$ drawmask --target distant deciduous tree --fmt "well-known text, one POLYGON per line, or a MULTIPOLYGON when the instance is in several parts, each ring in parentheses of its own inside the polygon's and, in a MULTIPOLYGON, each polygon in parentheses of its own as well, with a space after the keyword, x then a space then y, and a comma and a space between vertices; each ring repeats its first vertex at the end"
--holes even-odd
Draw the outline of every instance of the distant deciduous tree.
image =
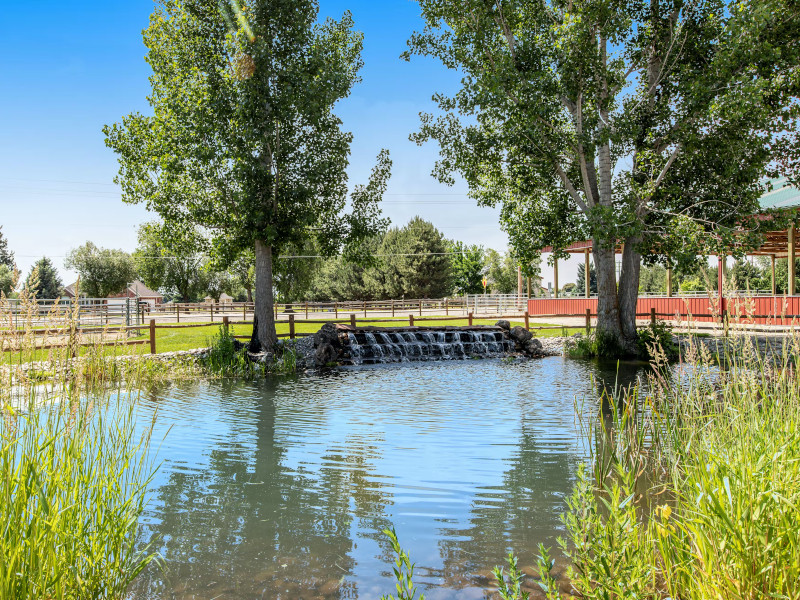
POLYGON ((161 291, 166 297, 172 297, 184 302, 202 299, 206 292, 205 260, 204 251, 207 242, 194 228, 175 237, 159 222, 149 222, 140 226, 138 234, 138 246, 133 255, 140 278, 148 287, 161 291))
POLYGON ((0 290, 7 298, 12 293, 16 286, 18 277, 18 273, 10 268, 5 264, 0 264, 0 290))
POLYGON ((25 287, 29 294, 33 294, 37 299, 55 299, 60 298, 63 289, 63 285, 58 273, 49 258, 44 257, 33 265, 25 283, 25 287))
POLYGON ((451 266, 453 274, 453 282, 456 294, 477 294, 483 292, 482 280, 485 274, 485 252, 482 246, 465 244, 459 241, 451 242, 450 251, 451 266))
POLYGON ((83 245, 70 251, 65 261, 65 268, 77 271, 80 278, 80 292, 91 298, 105 298, 112 294, 121 293, 136 277, 137 273, 134 261, 130 254, 118 249, 109 249, 97 247, 94 243, 89 241, 83 245))
POLYGON ((518 280, 517 263, 510 253, 501 254, 491 248, 486 251, 486 258, 487 276, 489 284, 489 289, 493 292, 504 294, 511 294, 516 292, 518 287, 518 280))

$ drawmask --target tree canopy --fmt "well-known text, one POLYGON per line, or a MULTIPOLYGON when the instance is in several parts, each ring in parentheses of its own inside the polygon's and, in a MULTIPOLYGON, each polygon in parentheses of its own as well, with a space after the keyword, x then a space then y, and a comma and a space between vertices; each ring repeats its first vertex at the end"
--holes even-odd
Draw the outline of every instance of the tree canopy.
POLYGON ((451 260, 454 291, 459 294, 481 294, 484 290, 482 282, 485 273, 485 252, 482 246, 476 245, 468 245, 456 240, 450 244, 451 260))
POLYGON ((381 151, 368 184, 355 187, 349 199, 351 211, 345 212, 348 195, 346 171, 352 135, 343 131, 333 105, 348 96, 361 68, 362 35, 354 30, 351 13, 318 24, 318 3, 314 0, 229 2, 213 0, 159 0, 143 35, 150 67, 152 116, 135 113, 104 129, 107 143, 119 156, 120 170, 118 178, 125 202, 141 203, 160 214, 174 238, 199 225, 211 235, 214 259, 231 264, 243 250, 255 251, 256 340, 270 348, 276 341, 273 316, 273 259, 292 247, 302 247, 307 239, 314 239, 321 254, 331 255, 341 251, 351 260, 361 258, 361 243, 385 227, 378 208, 391 169, 387 151, 381 151))
POLYGON ((98 247, 93 243, 89 241, 83 245, 70 251, 65 261, 65 268, 77 271, 80 278, 80 292, 91 298, 105 298, 112 294, 122 292, 136 277, 137 273, 135 264, 130 254, 118 249, 107 249, 98 247))
POLYGON ((2 226, 0 226, 0 265, 4 265, 8 267, 9 271, 13 271, 16 267, 14 259, 14 253, 8 249, 8 241, 2 232, 2 226))
POLYGON ((171 238, 167 229, 162 223, 153 221, 140 225, 138 233, 138 245, 133 255, 141 280, 150 288, 161 291, 166 298, 175 299, 184 302, 198 301, 208 292, 206 263, 208 262, 203 253, 206 241, 196 229, 189 235, 186 231, 179 238, 171 238))
POLYGON ((419 0, 426 28, 412 36, 408 53, 437 57, 446 67, 463 72, 463 84, 454 96, 436 95, 442 116, 422 115, 421 131, 412 137, 419 143, 436 140, 442 152, 433 175, 450 184, 456 172, 466 179, 472 196, 483 205, 502 204, 501 218, 515 251, 523 263, 546 246, 553 246, 557 255, 571 242, 592 238, 598 288, 598 331, 629 351, 636 351, 635 314, 642 254, 665 262, 692 261, 698 252, 714 252, 726 245, 739 255, 756 242, 769 223, 750 218, 758 209, 759 181, 775 157, 778 139, 797 128, 796 86, 785 85, 785 78, 796 77, 800 34, 797 8, 788 0, 563 1, 559 0, 419 0), (613 249, 622 242, 622 268, 617 282, 613 249))
POLYGON ((39 299, 60 299, 63 288, 62 282, 51 260, 44 256, 33 265, 25 283, 25 287, 28 293, 39 299))

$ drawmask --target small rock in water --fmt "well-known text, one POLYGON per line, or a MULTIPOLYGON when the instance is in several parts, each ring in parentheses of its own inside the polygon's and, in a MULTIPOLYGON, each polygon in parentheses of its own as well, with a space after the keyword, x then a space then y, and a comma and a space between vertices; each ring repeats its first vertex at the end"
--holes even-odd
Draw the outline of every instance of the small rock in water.
POLYGON ((514 326, 510 331, 510 336, 518 345, 523 345, 534 336, 525 328, 521 326, 514 326))
POLYGON ((505 320, 498 320, 495 325, 496 326, 506 331, 509 331, 511 327, 509 321, 505 320))

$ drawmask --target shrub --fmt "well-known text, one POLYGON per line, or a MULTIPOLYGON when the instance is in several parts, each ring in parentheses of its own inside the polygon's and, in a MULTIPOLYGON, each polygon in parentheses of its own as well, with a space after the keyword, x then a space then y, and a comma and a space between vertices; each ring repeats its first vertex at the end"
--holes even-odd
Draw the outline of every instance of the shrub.
POLYGON ((679 346, 674 340, 672 327, 662 321, 657 321, 644 328, 639 330, 638 345, 640 357, 652 360, 662 357, 669 361, 676 360, 679 356, 679 346))

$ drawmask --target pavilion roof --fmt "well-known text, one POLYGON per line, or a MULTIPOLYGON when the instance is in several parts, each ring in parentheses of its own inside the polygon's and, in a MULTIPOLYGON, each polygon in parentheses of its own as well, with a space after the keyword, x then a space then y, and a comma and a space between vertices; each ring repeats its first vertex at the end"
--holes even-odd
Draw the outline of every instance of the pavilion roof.
POLYGON ((800 207, 800 189, 791 185, 786 177, 766 180, 762 182, 764 185, 771 184, 772 190, 766 192, 761 196, 760 201, 761 208, 765 210, 770 209, 776 209, 800 207))

